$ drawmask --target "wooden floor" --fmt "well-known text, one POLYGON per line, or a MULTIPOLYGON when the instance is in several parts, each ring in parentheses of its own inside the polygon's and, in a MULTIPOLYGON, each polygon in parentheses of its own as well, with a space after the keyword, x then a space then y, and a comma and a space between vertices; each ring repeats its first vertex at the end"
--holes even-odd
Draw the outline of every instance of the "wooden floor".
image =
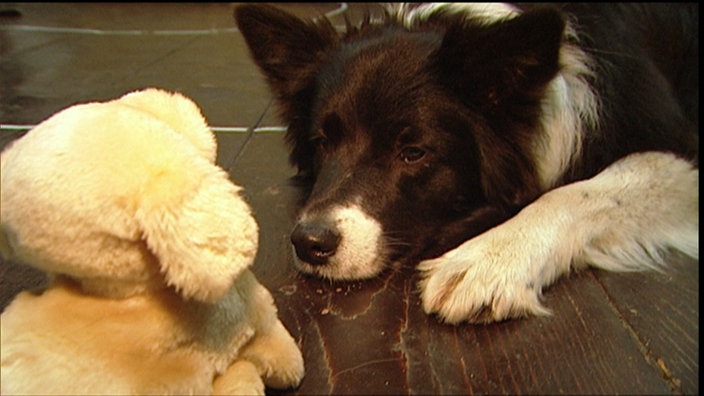
MULTIPOLYGON (((295 171, 288 164, 279 121, 270 105, 271 98, 234 25, 231 4, 46 4, 0 3, 0 148, 56 111, 78 102, 111 99, 131 90, 151 86, 181 91, 200 104, 210 124, 218 128, 219 162, 242 187, 261 227, 260 249, 254 272, 276 298, 282 320, 303 348, 307 374, 299 389, 271 393, 301 394, 699 394, 699 262, 671 254, 671 269, 663 273, 618 274, 587 270, 562 279, 544 292, 544 302, 554 315, 481 326, 447 326, 422 313, 416 284, 418 280, 412 269, 403 269, 366 282, 330 283, 298 275, 293 268, 288 237, 296 211, 297 189, 288 181, 295 171)), ((0 263, 0 310, 21 290, 43 285, 42 275, 15 262, 0 263)), ((326 12, 335 24, 344 25, 343 11, 355 19, 374 5, 284 4, 282 6, 300 15, 317 16, 326 12)))

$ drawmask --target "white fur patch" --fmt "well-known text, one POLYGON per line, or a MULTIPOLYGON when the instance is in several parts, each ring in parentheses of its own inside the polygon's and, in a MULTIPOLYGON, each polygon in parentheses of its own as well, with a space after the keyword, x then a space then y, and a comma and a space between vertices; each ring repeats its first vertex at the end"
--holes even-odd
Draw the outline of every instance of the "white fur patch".
MULTIPOLYGON (((325 265, 319 266, 313 266, 296 258, 297 264, 303 272, 312 273, 322 277, 333 279, 361 279, 376 276, 385 266, 385 257, 382 239, 382 228, 379 222, 370 216, 357 203, 346 206, 335 206, 324 216, 328 217, 330 223, 335 225, 341 236, 340 243, 335 254, 329 258, 329 262, 325 265)), ((300 220, 306 221, 306 213, 300 220)))
POLYGON ((406 26, 411 26, 417 21, 427 20, 431 16, 436 13, 441 11, 459 14, 466 14, 489 22, 494 22, 499 20, 513 17, 519 14, 520 11, 511 5, 504 3, 429 3, 413 6, 413 3, 402 3, 395 6, 391 11, 397 16, 401 16, 406 26))
POLYGON ((597 126, 599 107, 598 97, 588 82, 593 75, 591 60, 575 43, 578 38, 569 23, 565 31, 565 39, 560 50, 559 59, 561 68, 557 77, 552 80, 548 87, 542 106, 541 124, 543 129, 543 134, 536 134, 537 138, 533 145, 533 156, 541 185, 546 190, 553 187, 569 166, 580 157, 583 137, 586 130, 597 126))

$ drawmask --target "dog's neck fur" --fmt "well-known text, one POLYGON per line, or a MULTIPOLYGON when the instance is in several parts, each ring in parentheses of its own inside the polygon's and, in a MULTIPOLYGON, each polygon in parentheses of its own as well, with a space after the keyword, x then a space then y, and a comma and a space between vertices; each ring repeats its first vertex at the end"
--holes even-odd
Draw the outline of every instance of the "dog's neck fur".
POLYGON ((559 184, 565 172, 581 154, 582 140, 588 130, 595 128, 598 122, 598 100, 589 82, 594 76, 590 58, 577 44, 578 38, 573 28, 568 22, 565 32, 565 40, 560 51, 561 70, 558 76, 550 83, 543 106, 542 126, 546 132, 541 140, 536 140, 534 145, 536 164, 542 187, 547 190, 559 184))

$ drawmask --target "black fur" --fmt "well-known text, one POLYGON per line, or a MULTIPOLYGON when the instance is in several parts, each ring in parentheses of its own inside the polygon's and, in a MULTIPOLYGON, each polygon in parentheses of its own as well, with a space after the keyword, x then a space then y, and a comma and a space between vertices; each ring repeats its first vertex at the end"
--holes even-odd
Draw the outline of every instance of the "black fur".
POLYGON ((616 160, 630 153, 653 150, 674 152, 690 159, 698 158, 698 4, 613 3, 596 5, 572 4, 564 6, 564 10, 575 16, 585 49, 595 61, 596 77, 593 85, 601 104, 599 129, 589 131, 583 149, 583 158, 564 181, 569 182, 593 175, 616 160))

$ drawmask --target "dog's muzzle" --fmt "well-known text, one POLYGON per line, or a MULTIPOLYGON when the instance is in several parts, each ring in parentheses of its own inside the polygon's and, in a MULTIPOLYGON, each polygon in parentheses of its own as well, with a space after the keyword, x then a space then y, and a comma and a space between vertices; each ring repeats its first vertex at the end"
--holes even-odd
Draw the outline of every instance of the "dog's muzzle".
POLYGON ((312 213, 303 213, 291 234, 290 238, 297 257, 296 264, 301 272, 315 274, 328 279, 360 279, 372 277, 379 273, 385 266, 385 253, 382 228, 379 222, 370 216, 358 205, 349 204, 342 206, 334 206, 325 210, 312 213))

